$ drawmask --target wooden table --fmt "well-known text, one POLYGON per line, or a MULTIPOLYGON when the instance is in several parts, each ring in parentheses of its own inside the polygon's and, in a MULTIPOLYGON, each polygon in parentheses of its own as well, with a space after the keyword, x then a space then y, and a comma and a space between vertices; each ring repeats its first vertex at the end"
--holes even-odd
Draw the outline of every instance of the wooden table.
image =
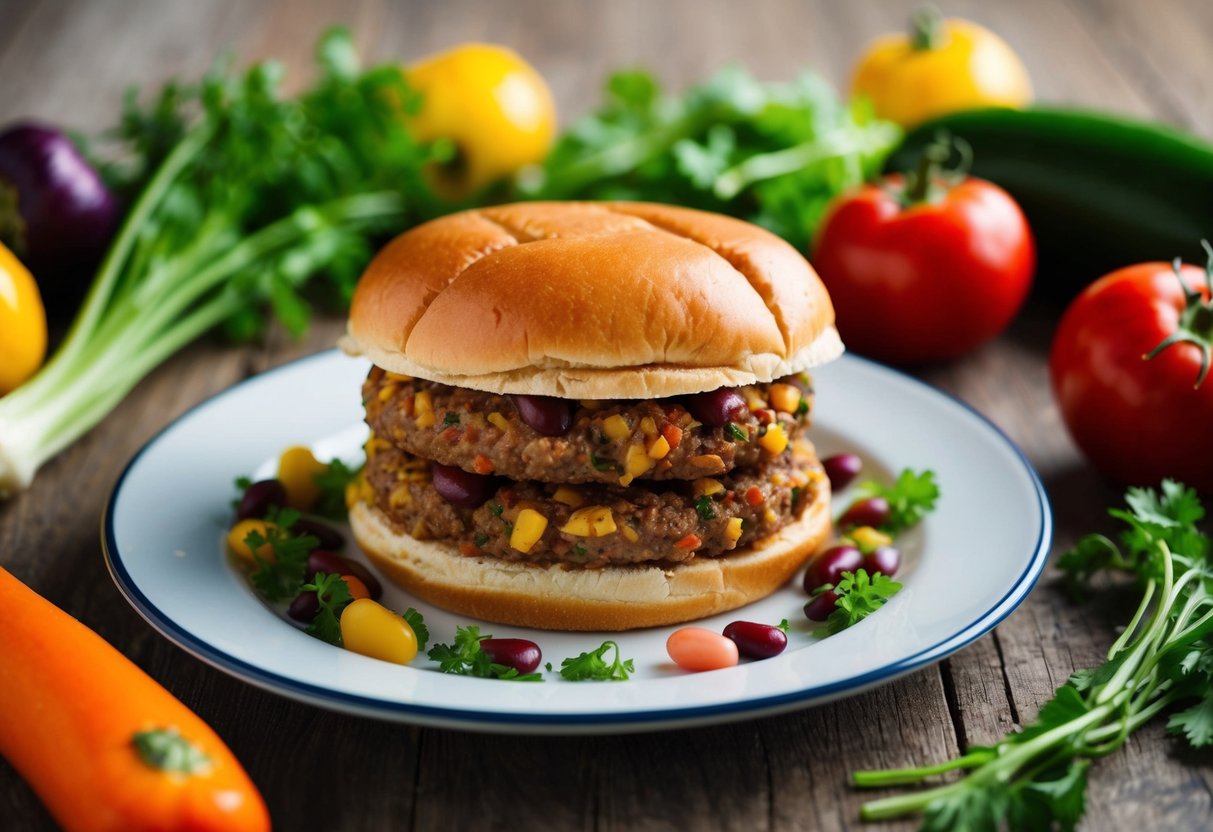
MULTIPOLYGON (((1099 662, 1132 597, 1116 594, 1087 608, 1070 605, 1048 573, 1026 603, 992 633, 946 661, 861 696, 788 715, 703 729, 639 736, 553 739, 488 736, 387 724, 318 710, 248 686, 195 660, 153 632, 121 598, 104 570, 96 531, 101 508, 126 460, 157 430, 193 404, 249 375, 332 344, 342 323, 319 321, 299 344, 276 333, 262 346, 236 348, 203 343, 189 349, 143 383, 101 427, 45 468, 30 491, 0 509, 0 564, 104 636, 198 712, 227 740, 260 786, 280 829, 502 829, 854 828, 862 796, 846 786, 851 770, 915 764, 949 757, 968 744, 990 742, 1030 717, 1072 670, 1099 662)), ((90 130, 114 123, 123 88, 197 76, 229 45, 242 61, 274 55, 294 69, 306 66, 316 33, 333 20, 349 24, 363 52, 377 59, 410 59, 458 41, 480 39, 512 44, 550 80, 566 121, 597 102, 600 81, 611 67, 646 65, 677 89, 729 61, 740 61, 763 78, 783 78, 808 65, 840 85, 865 41, 904 22, 916 2, 627 2, 395 3, 382 0, 240 2, 233 0, 87 2, 0 0, 0 123, 31 116, 90 130)), ((956 0, 946 10, 993 26, 1025 57, 1041 99, 1150 115, 1213 135, 1213 4, 1198 0, 1141 4, 1128 0, 1021 0, 1015 4, 956 0)), ((1035 300, 1004 337, 960 362, 918 370, 918 376, 978 407, 1018 442, 1041 473, 1053 500, 1057 526, 1054 556, 1085 531, 1107 527, 1102 512, 1120 493, 1093 475, 1068 441, 1049 393, 1045 359, 1058 308, 1035 300)), ((1092 770, 1085 829, 1206 829, 1213 825, 1213 766, 1209 756, 1185 752, 1154 723, 1092 770)), ((32 793, 0 760, 0 828, 39 829, 53 825, 32 793)), ((188 470, 177 485, 188 495, 188 470)))

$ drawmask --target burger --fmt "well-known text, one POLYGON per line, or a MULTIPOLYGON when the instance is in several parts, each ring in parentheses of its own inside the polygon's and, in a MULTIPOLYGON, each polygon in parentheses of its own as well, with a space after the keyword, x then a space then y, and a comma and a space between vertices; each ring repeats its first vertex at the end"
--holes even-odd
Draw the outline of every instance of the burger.
POLYGON ((343 346, 374 364, 361 390, 370 432, 362 485, 349 517, 356 539, 378 568, 412 594, 447 611, 489 621, 543 629, 620 630, 684 622, 743 606, 780 588, 817 549, 830 531, 829 486, 806 434, 814 395, 806 371, 842 352, 828 295, 807 261, 777 236, 737 219, 662 204, 621 203, 528 203, 465 211, 423 224, 395 239, 372 261, 356 289, 343 346))

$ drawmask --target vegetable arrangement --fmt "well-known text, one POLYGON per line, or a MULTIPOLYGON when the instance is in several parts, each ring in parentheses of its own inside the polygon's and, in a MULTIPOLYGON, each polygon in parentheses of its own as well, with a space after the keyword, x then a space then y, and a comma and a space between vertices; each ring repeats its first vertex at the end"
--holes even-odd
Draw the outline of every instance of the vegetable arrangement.
POLYGON ((7 614, 0 635, 0 752, 31 786, 60 825, 73 830, 212 830, 216 832, 252 832, 271 828, 266 808, 254 785, 220 738, 196 715, 100 637, 22 584, 0 567, 0 601, 7 614))
POLYGON ((1114 509, 1110 513, 1127 525, 1118 545, 1098 534, 1086 537, 1058 563, 1076 588, 1088 588, 1093 577, 1105 571, 1133 574, 1144 591, 1141 601, 1123 633, 1114 641, 1104 665, 1075 673, 1041 709, 1034 722, 990 747, 973 747, 957 759, 921 768, 857 773, 853 781, 861 788, 916 784, 955 770, 967 772, 958 780, 923 791, 872 801, 862 808, 863 819, 875 821, 923 811, 925 830, 1020 828, 1073 830, 1085 812, 1086 773, 1092 762, 1126 744, 1132 732, 1162 713, 1170 711, 1167 728, 1199 749, 1213 743, 1213 565, 1211 539, 1197 527, 1206 514, 1195 492, 1173 481, 1164 481, 1161 490, 1131 488, 1126 495, 1128 510, 1114 509))

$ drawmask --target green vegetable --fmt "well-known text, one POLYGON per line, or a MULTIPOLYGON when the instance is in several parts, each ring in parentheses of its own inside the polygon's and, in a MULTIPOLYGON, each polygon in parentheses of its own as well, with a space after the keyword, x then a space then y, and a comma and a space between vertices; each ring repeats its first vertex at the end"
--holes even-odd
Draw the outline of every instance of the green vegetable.
POLYGON ((888 599, 901 590, 902 585, 879 572, 870 575, 862 568, 853 573, 843 571, 840 582, 832 589, 839 597, 832 612, 827 620, 829 634, 834 635, 851 626, 882 607, 888 599))
POLYGON ((1213 226, 1213 144, 1163 124, 1095 112, 1050 108, 1031 108, 1023 110, 985 109, 962 112, 930 121, 913 130, 888 165, 891 169, 911 170, 921 151, 943 129, 965 140, 973 149, 972 174, 1001 185, 1019 202, 1029 221, 1050 281, 1041 288, 1068 298, 1109 270, 1144 261, 1169 261, 1178 256, 1192 263, 1205 260, 1199 244, 1213 226))
POLYGON ((449 410, 445 415, 442 425, 445 427, 456 425, 460 423, 460 417, 458 413, 449 410))
POLYGON ((256 64, 239 78, 217 69, 195 85, 170 85, 144 107, 131 95, 120 126, 102 139, 101 153, 118 161, 101 166, 109 184, 129 198, 132 205, 61 348, 31 381, 0 401, 0 493, 26 487, 40 465, 94 426, 149 372, 188 343, 219 327, 238 340, 253 337, 275 316, 294 335, 307 328, 310 304, 300 292, 306 286, 337 303, 345 303, 379 236, 443 209, 425 186, 420 170, 432 155, 407 132, 399 113, 419 104, 394 65, 361 72, 349 34, 337 29, 323 36, 318 47, 319 80, 300 96, 283 100, 278 91, 282 73, 275 63, 256 64))
POLYGON ((340 625, 341 612, 353 600, 346 583, 341 575, 317 573, 312 582, 304 584, 299 588, 300 592, 313 590, 317 595, 319 611, 306 630, 309 634, 335 645, 342 646, 342 639, 340 625))
POLYGON ((701 520, 706 522, 715 518, 715 511, 713 510, 711 497, 707 495, 703 495, 696 501, 695 506, 697 513, 701 520))
POLYGON ((739 441, 748 441, 749 437, 747 431, 735 423, 731 422, 728 422, 725 427, 727 434, 733 439, 739 441))
POLYGON ((300 518, 299 511, 271 507, 265 518, 269 525, 265 534, 255 530, 248 533, 244 542, 254 554, 256 568, 251 577, 254 587, 268 602, 279 602, 297 595, 303 583, 308 555, 319 546, 319 540, 313 535, 293 535, 289 530, 300 518), (256 553, 265 545, 270 546, 273 556, 269 561, 256 553))
POLYGON ((480 642, 493 637, 489 635, 480 635, 479 628, 475 626, 457 627, 453 645, 438 644, 428 651, 427 655, 430 659, 439 663, 441 672, 485 678, 518 681, 543 681, 542 675, 538 673, 520 675, 515 668, 492 662, 490 656, 481 649, 480 642))
POLYGON ((314 480, 319 490, 317 501, 312 510, 316 514, 338 520, 346 520, 348 516, 346 501, 346 488, 359 474, 362 469, 361 465, 351 468, 339 459, 335 458, 327 464, 325 470, 315 476, 314 480))
POLYGON ((420 612, 414 608, 410 607, 402 614, 402 616, 416 635, 418 653, 424 652, 429 640, 430 636, 428 629, 420 612))
POLYGON ((880 526, 881 530, 894 536, 915 525, 928 513, 933 511, 940 494, 933 471, 927 470, 917 473, 908 468, 902 470, 897 479, 891 486, 872 481, 864 482, 858 487, 862 495, 883 497, 890 505, 890 514, 888 520, 880 526))
POLYGON ((626 681, 635 670, 632 659, 622 660, 619 647, 616 642, 608 640, 595 650, 582 653, 575 657, 564 659, 561 664, 560 674, 565 679, 571 681, 593 680, 598 681, 626 681), (609 665, 605 660, 605 653, 614 649, 614 660, 609 665))
POLYGON ((1173 711, 1166 726, 1196 748, 1213 744, 1213 564, 1209 537, 1197 527, 1205 512, 1195 492, 1173 482, 1164 482, 1160 491, 1131 488, 1126 498, 1129 509, 1110 512, 1127 525, 1117 546, 1105 538, 1086 538, 1059 562, 1077 583, 1086 584, 1093 575, 1109 570, 1131 573, 1143 588, 1142 599, 1128 625, 1112 645, 1104 665, 1075 673, 1041 709, 1034 722, 990 747, 973 747, 963 756, 941 764, 919 768, 854 774, 855 785, 870 787, 914 784, 953 770, 967 771, 961 779, 926 790, 870 802, 862 808, 863 819, 877 820, 924 812, 924 830, 1020 828, 1073 830, 1085 811, 1086 772, 1092 761, 1124 745, 1132 732, 1166 710, 1173 711))
POLYGON ((136 732, 131 739, 138 755, 143 763, 152 768, 163 771, 191 774, 204 770, 210 766, 210 759, 198 748, 180 735, 176 728, 167 728, 136 732))
POLYGON ((733 214, 767 227, 804 251, 831 198, 875 173, 901 136, 896 125, 875 119, 866 104, 842 104, 830 84, 808 73, 789 83, 762 84, 737 67, 730 67, 678 97, 663 95, 655 78, 641 71, 613 74, 606 84, 606 101, 597 112, 574 123, 558 141, 541 171, 519 183, 521 195, 528 198, 637 199, 670 203, 733 214))

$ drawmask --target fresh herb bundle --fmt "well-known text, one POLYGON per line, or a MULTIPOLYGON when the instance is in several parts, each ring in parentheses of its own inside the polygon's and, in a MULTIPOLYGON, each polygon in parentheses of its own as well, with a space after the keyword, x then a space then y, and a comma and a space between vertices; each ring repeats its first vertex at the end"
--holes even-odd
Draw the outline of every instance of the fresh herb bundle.
POLYGON ((598 111, 574 123, 559 140, 542 168, 520 178, 519 192, 527 198, 634 199, 663 202, 732 214, 765 226, 804 251, 830 200, 841 191, 858 185, 877 172, 902 135, 894 124, 875 119, 866 103, 844 104, 827 81, 807 73, 789 83, 761 83, 739 68, 730 67, 680 96, 664 95, 655 77, 638 71, 616 73, 606 82, 606 100, 598 111))
POLYGON ((864 820, 878 820, 922 812, 924 830, 984 829, 1074 829, 1085 812, 1086 773, 1093 760, 1124 746, 1132 732, 1165 711, 1172 712, 1166 726, 1196 748, 1213 744, 1213 566, 1210 537, 1197 526, 1206 513, 1195 491, 1167 480, 1159 490, 1131 488, 1125 498, 1129 510, 1113 509, 1110 513, 1127 525, 1118 544, 1098 535, 1087 536, 1058 562, 1074 586, 1088 587, 1093 576, 1110 570, 1134 575, 1144 590, 1141 601, 1123 633, 1114 642, 1103 665, 1074 673, 1029 725, 990 747, 974 747, 961 757, 934 766, 854 774, 855 785, 870 787, 915 784, 957 769, 967 772, 961 779, 926 790, 869 802, 861 809, 864 820))
POLYGON ((481 648, 481 642, 491 638, 491 635, 481 635, 478 626, 457 627, 453 645, 437 644, 427 652, 428 658, 439 663, 440 672, 513 681, 544 681, 540 673, 519 674, 516 668, 494 662, 491 656, 481 648))

